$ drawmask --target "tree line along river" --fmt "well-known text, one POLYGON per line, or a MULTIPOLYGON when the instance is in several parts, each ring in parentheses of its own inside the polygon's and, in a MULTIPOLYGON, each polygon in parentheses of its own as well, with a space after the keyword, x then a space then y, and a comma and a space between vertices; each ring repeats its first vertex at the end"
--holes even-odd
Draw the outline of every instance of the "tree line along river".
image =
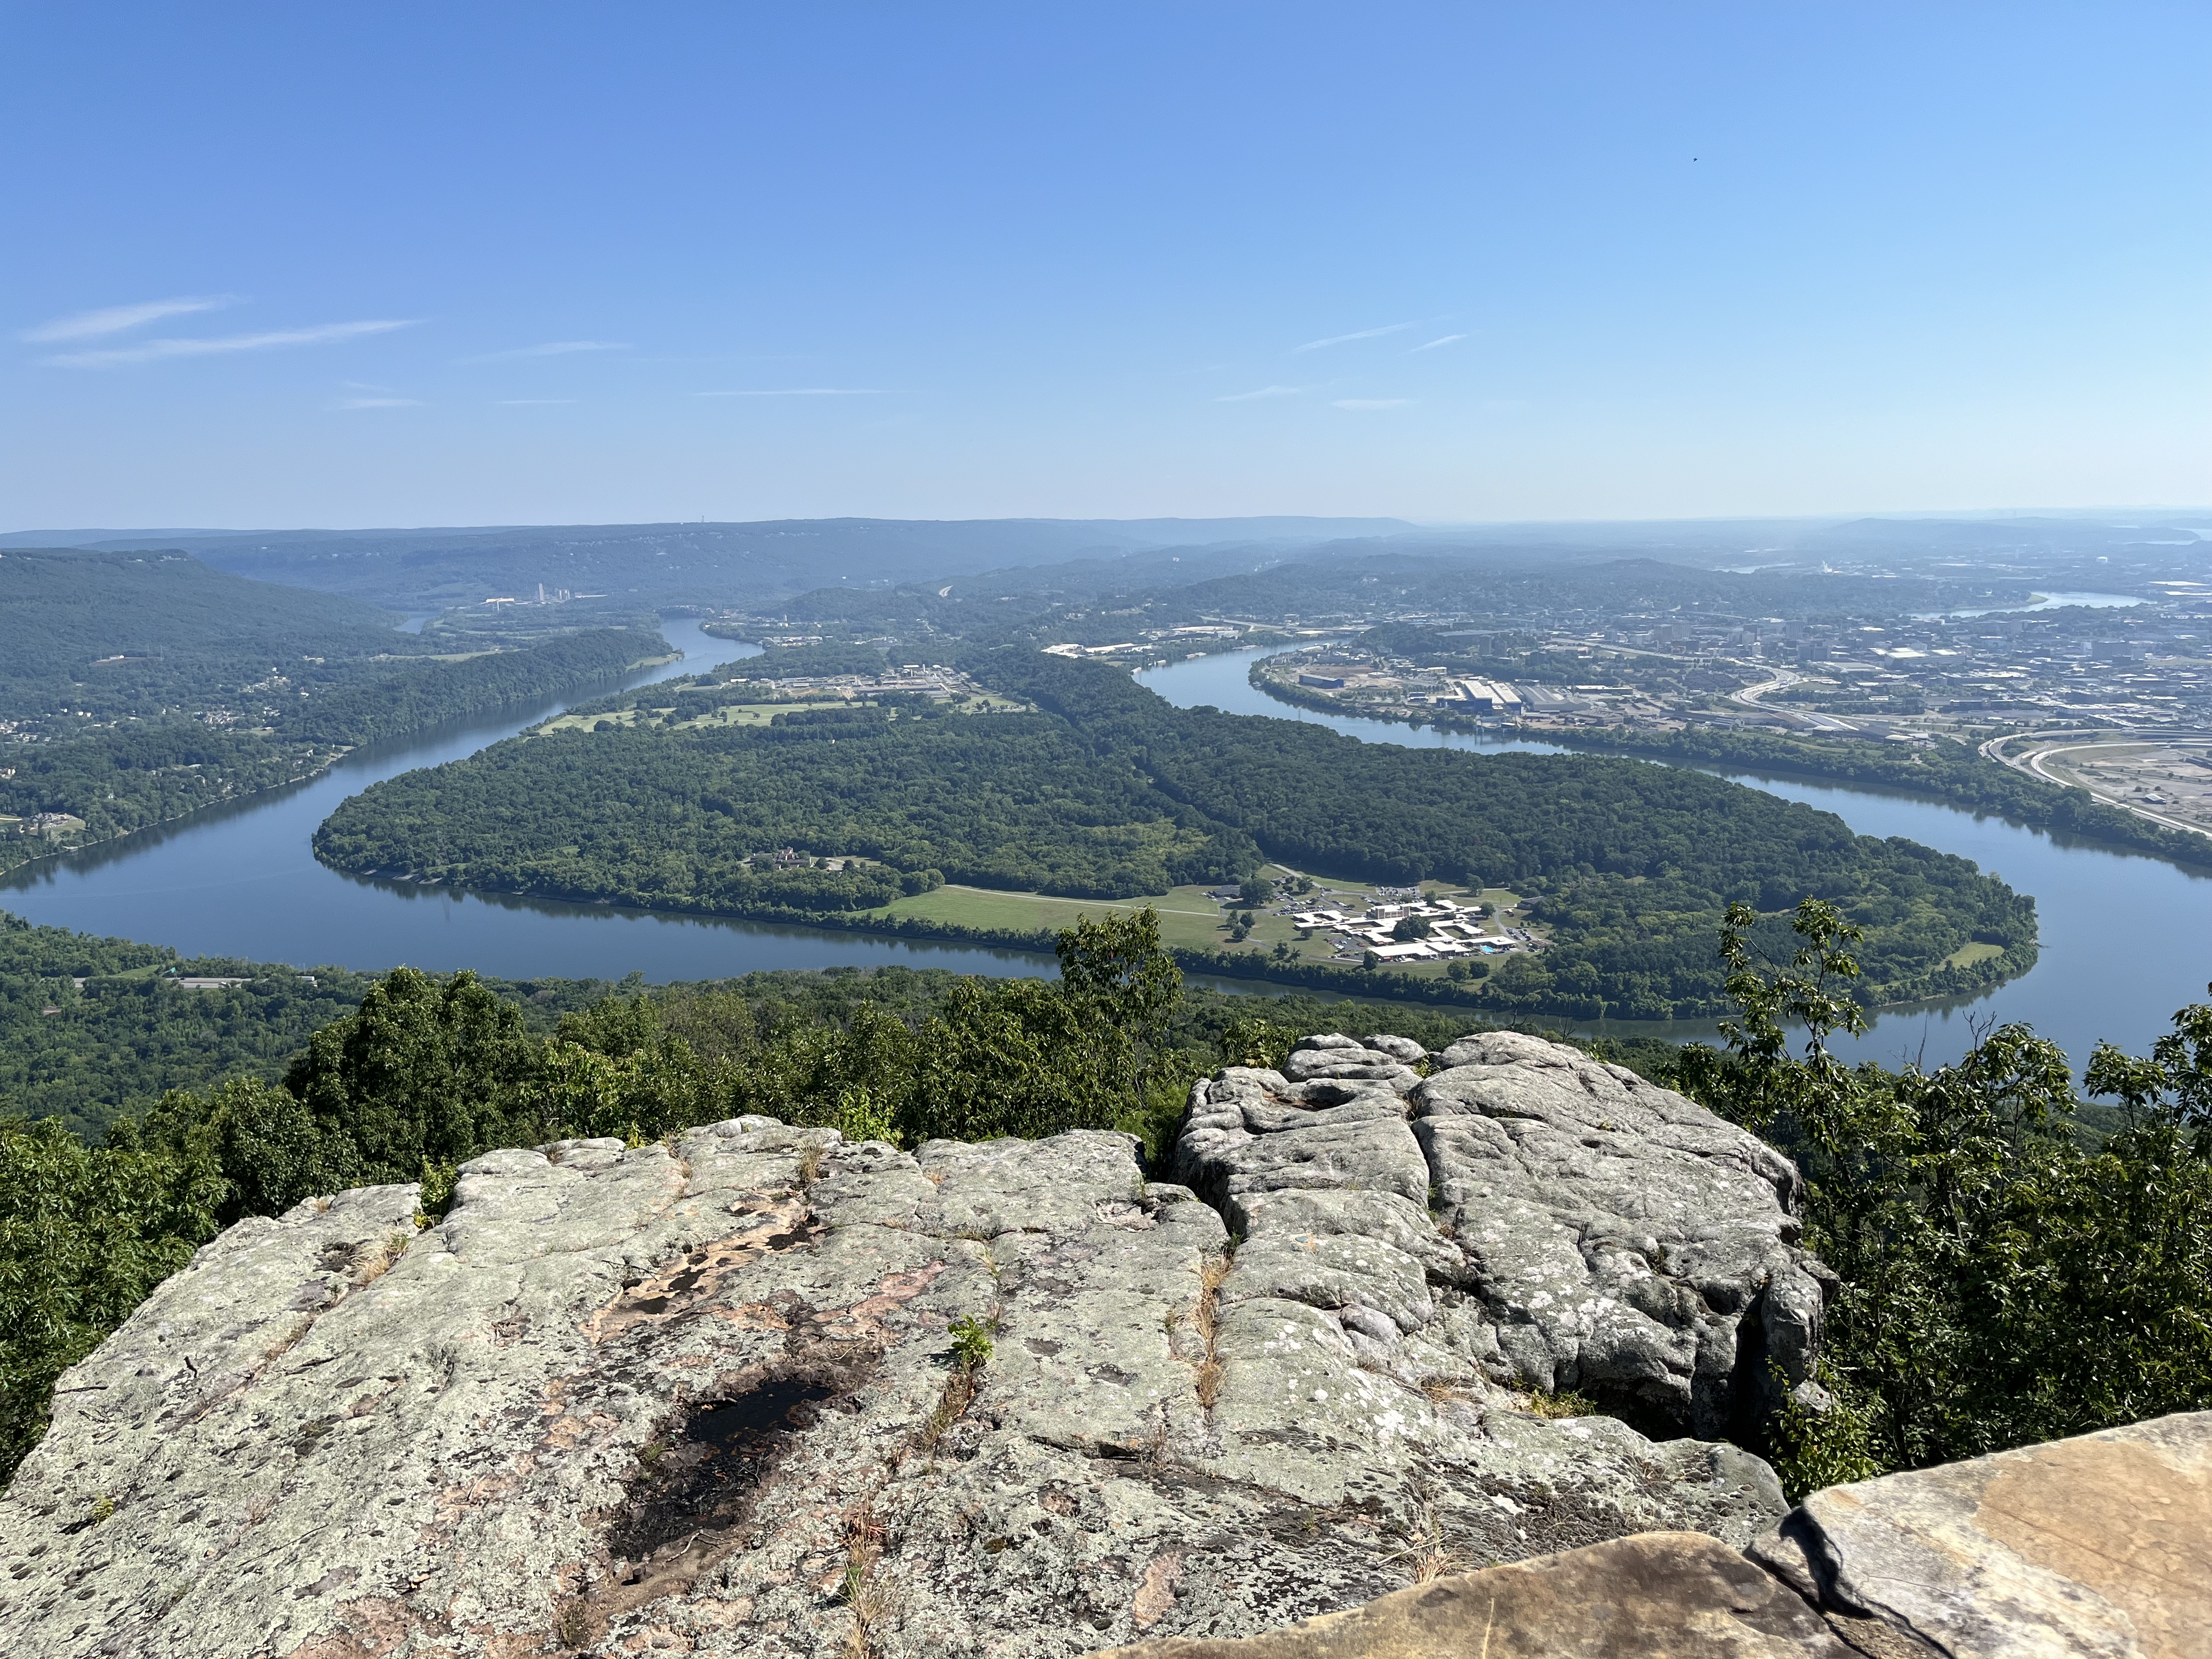
MULTIPOLYGON (((504 977, 620 977, 637 970, 651 981, 726 976, 762 969, 903 963, 1002 975, 1050 975, 1051 959, 1030 953, 471 894, 343 875, 315 862, 312 834, 343 799, 397 773, 462 757, 556 713, 547 702, 355 751, 318 778, 12 874, 0 904, 36 922, 170 945, 185 954, 380 969, 403 963, 436 971, 470 967, 504 977)), ((2143 855, 2057 840, 2045 833, 1894 793, 1799 779, 1729 773, 1750 786, 1834 812, 1861 834, 1906 837, 1972 860, 2038 899, 2043 955, 2030 974, 1971 1001, 1884 1012, 1861 1047, 1867 1058, 1953 1060, 1972 1042, 1972 1024, 2023 1019, 2063 1045, 2078 1066, 2100 1036, 2142 1053, 2183 1003, 2203 999, 2212 970, 2212 879, 2143 855)), ((1364 740, 1489 750, 1559 751, 1537 742, 1413 730, 1402 725, 1290 708, 1250 687, 1246 676, 1255 651, 1206 656, 1144 673, 1141 681, 1176 704, 1310 720, 1364 740)), ((681 659, 629 676, 622 686, 643 684, 756 655, 759 647, 707 636, 694 621, 677 618, 662 626, 681 659)), ((1709 1034, 1711 1024, 1605 1022, 1595 1030, 1684 1037, 1709 1034)), ((611 684, 571 694, 575 702, 618 689, 611 684)))

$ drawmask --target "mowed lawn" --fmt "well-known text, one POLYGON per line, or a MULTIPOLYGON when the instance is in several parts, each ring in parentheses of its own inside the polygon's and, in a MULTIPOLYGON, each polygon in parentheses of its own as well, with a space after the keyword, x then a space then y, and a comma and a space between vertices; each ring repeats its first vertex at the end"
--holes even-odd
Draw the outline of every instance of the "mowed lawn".
MULTIPOLYGON (((1152 908, 1158 914, 1163 942, 1174 948, 1270 951, 1279 944, 1288 945, 1300 959, 1318 962, 1346 960, 1333 955, 1329 936, 1322 931, 1303 941, 1291 921, 1269 914, 1280 904, 1220 906, 1200 886, 1179 886, 1163 895, 1122 900, 1077 899, 949 884, 927 893, 902 899, 870 914, 884 917, 908 916, 974 927, 1027 931, 1065 929, 1083 916, 1152 908), (1241 946, 1231 942, 1227 916, 1230 909, 1253 911, 1255 924, 1241 946)), ((1365 884, 1340 882, 1299 902, 1357 911, 1368 902, 1373 890, 1365 884)), ((1463 902, 1479 898, 1510 910, 1519 896, 1501 888, 1479 893, 1437 882, 1423 884, 1431 895, 1446 895, 1463 902)), ((1443 974, 1443 963, 1407 964, 1407 970, 1423 975, 1443 974)), ((1275 866, 1265 872, 1271 877, 1285 873, 1275 866)))

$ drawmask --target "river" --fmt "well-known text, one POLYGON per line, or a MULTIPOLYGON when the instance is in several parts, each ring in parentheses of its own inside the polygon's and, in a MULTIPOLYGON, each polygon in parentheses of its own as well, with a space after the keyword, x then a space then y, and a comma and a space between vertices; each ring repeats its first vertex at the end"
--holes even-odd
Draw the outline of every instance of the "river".
MULTIPOLYGON (((353 752, 318 778, 13 873, 0 888, 0 905, 36 922, 171 945, 185 954, 380 969, 404 963, 437 971, 471 966, 496 975, 620 978, 635 969, 651 981, 720 977, 763 969, 893 963, 1037 977, 1054 971, 1049 958, 1030 953, 471 894, 343 875, 316 863, 312 833, 343 799, 396 773, 460 758, 544 719, 561 705, 549 701, 353 752)), ((2152 858, 2063 841, 1993 818, 1893 793, 1733 773, 1748 785, 1836 812, 1861 833, 1904 836, 1972 859, 2038 898, 2044 951, 2034 971, 1965 1004, 1884 1012, 1861 1047, 1870 1058, 1954 1059, 1971 1042, 1970 1020, 2024 1020, 2060 1042, 2079 1065, 2100 1036, 2142 1053, 2182 1003, 2203 999, 2212 969, 2212 881, 2152 858)), ((1486 750, 1561 751, 1538 742, 1447 734, 1291 708, 1249 686, 1249 650, 1190 659, 1139 677, 1173 703, 1316 721, 1365 740, 1486 750)), ((680 618, 662 625, 682 659, 617 683, 639 685, 755 655, 757 647, 710 637, 680 618)), ((1709 1034, 1711 1024, 1607 1022, 1595 1030, 1681 1037, 1709 1034)), ((561 701, 580 702, 617 688, 612 682, 561 701)))
POLYGON ((501 977, 621 977, 636 969, 654 981, 727 976, 758 969, 902 963, 1041 977, 1057 971, 1050 957, 1018 952, 473 894, 344 875, 318 864, 310 850, 313 831, 343 799, 398 773, 460 758, 532 726, 564 705, 758 654, 759 647, 708 636, 690 619, 669 619, 660 629, 682 659, 571 694, 353 751, 318 777, 13 872, 0 885, 0 905, 38 923, 170 945, 185 954, 379 970, 403 963, 439 971, 470 967, 501 977))
MULTIPOLYGON (((1904 837, 1967 858, 2037 899, 2042 953, 2031 972, 1979 997, 1883 1012, 1859 1043, 1840 1045, 1839 1052, 1893 1064, 1910 1057, 1932 1064, 1955 1059, 1971 1045, 1972 1024, 2020 1021, 2059 1042, 2079 1067, 2101 1037, 2139 1054, 2171 1026, 2171 1014, 2185 1003, 2204 1000, 2212 975, 2212 879, 2154 858, 2072 840, 1897 792, 1714 769, 1768 793, 1834 812, 1860 834, 1904 837)), ((1415 730, 1402 724, 1322 714, 1281 703, 1249 684, 1249 664, 1274 647, 1201 657, 1139 676, 1142 682, 1181 707, 1210 704, 1227 712, 1304 720, 1369 741, 1485 751, 1568 752, 1541 742, 1415 730)), ((1710 1036, 1711 1023, 1610 1021, 1587 1030, 1682 1039, 1710 1036)))

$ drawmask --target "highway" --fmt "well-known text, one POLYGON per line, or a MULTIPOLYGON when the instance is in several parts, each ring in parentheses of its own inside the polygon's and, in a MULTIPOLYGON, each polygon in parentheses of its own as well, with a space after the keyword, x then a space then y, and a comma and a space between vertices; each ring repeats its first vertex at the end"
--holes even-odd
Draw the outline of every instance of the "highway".
POLYGON ((2051 757, 2091 750, 2157 743, 2173 747, 2212 746, 2212 740, 2177 738, 2169 732, 2108 732, 2085 742, 2077 730, 2063 732, 2008 733, 1984 742, 1978 748, 1983 756, 2063 787, 2081 787, 2100 803, 2125 810, 2160 826, 2199 834, 2212 835, 2202 825, 2153 811, 2148 807, 2089 785, 2075 778, 2058 775, 2043 763, 2051 757), (2018 756, 2006 752, 2006 744, 2025 741, 2030 745, 2018 756))
MULTIPOLYGON (((1784 670, 1774 670, 1770 679, 1731 694, 1731 700, 1743 706, 1757 708, 1763 708, 1759 700, 1766 693, 1779 690, 1801 682, 1806 677, 1784 670)), ((1784 712, 1791 719, 1804 720, 1816 731, 1849 735, 1861 735, 1856 727, 1839 717, 1814 711, 1792 708, 1784 712)))

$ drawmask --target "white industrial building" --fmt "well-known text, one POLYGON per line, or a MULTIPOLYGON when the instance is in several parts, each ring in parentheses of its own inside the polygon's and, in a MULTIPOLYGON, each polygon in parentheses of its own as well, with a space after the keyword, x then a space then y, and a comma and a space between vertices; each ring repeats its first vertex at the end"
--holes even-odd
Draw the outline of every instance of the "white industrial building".
POLYGON ((1518 690, 1509 684, 1470 678, 1456 681, 1462 700, 1480 712, 1520 714, 1523 709, 1524 701, 1518 690))

